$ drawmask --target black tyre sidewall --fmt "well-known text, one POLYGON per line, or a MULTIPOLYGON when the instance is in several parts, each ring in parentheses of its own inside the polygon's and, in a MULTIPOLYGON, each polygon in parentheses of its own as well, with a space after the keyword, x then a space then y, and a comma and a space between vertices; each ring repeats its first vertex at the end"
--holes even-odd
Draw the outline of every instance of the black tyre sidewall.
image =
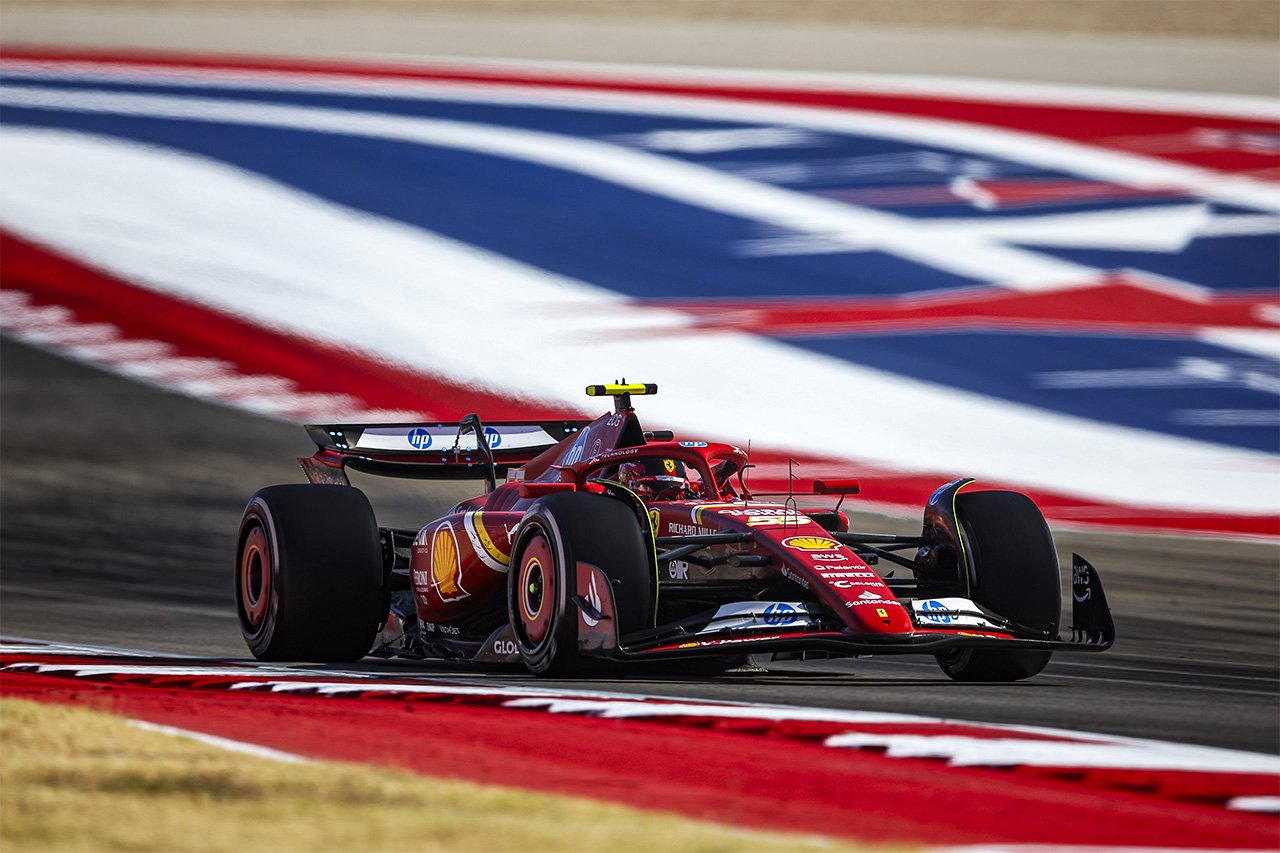
MULTIPOLYGON (((269 506, 256 494, 245 510, 238 535, 234 579, 237 612, 242 634, 252 654, 259 659, 269 659, 279 611, 280 596, 277 591, 281 582, 279 568, 279 552, 274 533, 274 527, 269 506), (267 543, 267 562, 264 570, 270 573, 268 598, 262 623, 255 628, 247 616, 242 605, 243 581, 241 562, 249 534, 255 527, 262 530, 267 543)), ((284 645, 277 640, 277 646, 284 645)))
POLYGON ((619 636, 647 627, 653 616, 653 597, 656 593, 656 571, 651 565, 642 533, 630 507, 611 497, 579 493, 565 493, 546 496, 535 503, 522 519, 510 575, 507 606, 519 653, 530 671, 540 675, 578 677, 599 674, 609 669, 609 661, 581 655, 577 648, 578 607, 572 600, 576 593, 577 562, 582 561, 600 569, 610 581, 619 636), (556 588, 552 623, 547 637, 536 645, 529 642, 521 626, 517 590, 526 544, 539 533, 547 538, 553 556, 556 588))
POLYGON ((236 554, 235 591, 242 632, 252 653, 260 659, 336 662, 357 660, 368 653, 385 615, 381 548, 374 514, 365 495, 357 489, 343 486, 301 484, 268 487, 259 491, 249 503, 241 525, 236 554), (269 545, 271 578, 267 613, 260 628, 254 631, 246 618, 241 601, 241 552, 254 525, 262 525, 269 545))
MULTIPOLYGON (((968 559, 969 599, 1049 639, 1056 635, 1061 608, 1061 578, 1052 535, 1040 511, 1027 495, 1006 491, 985 491, 959 494, 956 506, 968 559)), ((938 656, 939 665, 948 676, 958 681, 1015 681, 1040 673, 1051 658, 1051 652, 966 649, 938 656)))

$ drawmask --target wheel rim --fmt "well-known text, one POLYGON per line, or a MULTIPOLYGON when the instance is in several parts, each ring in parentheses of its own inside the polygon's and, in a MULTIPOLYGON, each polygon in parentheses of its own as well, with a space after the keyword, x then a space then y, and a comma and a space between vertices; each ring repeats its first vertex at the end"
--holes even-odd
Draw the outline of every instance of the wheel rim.
POLYGON ((242 612, 248 625, 255 630, 262 626, 267 612, 270 596, 271 573, 270 569, 269 548, 266 535, 261 525, 254 525, 246 535, 240 562, 240 595, 242 612))
POLYGON ((536 647, 542 645, 550 632, 557 591, 553 557, 549 543, 541 533, 537 533, 528 540, 522 553, 518 577, 517 600, 522 630, 530 645, 536 647))

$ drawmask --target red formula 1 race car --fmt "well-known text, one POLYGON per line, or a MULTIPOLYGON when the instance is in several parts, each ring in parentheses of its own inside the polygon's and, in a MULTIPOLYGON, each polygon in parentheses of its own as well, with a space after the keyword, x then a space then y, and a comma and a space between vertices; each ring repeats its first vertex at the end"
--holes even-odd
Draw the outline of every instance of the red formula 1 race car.
POLYGON ((351 661, 372 654, 522 664, 535 673, 562 676, 594 675, 634 661, 694 659, 703 672, 733 666, 751 652, 785 658, 930 653, 953 680, 1013 681, 1038 674, 1057 650, 1107 650, 1116 633, 1097 572, 1078 555, 1073 562, 1071 638, 1060 638, 1061 581, 1053 541, 1041 513, 1027 496, 1007 491, 967 491, 968 478, 941 486, 927 502, 920 536, 851 532, 840 508, 815 504, 858 492, 856 481, 814 480, 812 493, 777 503, 755 499, 744 483, 748 456, 737 447, 643 430, 630 396, 656 393, 653 384, 590 385, 588 395, 615 397, 614 411, 592 421, 484 424, 473 414, 458 424, 329 425, 307 427, 319 450, 301 462, 310 483, 263 488, 248 503, 238 534, 235 587, 240 627, 252 653, 263 660, 351 661), (397 477, 485 479, 487 491, 416 530, 379 527, 366 495, 348 484, 346 469, 397 477))

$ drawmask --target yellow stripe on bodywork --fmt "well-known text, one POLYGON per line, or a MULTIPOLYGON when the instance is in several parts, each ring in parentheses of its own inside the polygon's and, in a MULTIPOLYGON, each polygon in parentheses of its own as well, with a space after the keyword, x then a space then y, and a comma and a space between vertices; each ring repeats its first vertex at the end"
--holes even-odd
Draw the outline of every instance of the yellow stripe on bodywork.
POLYGON ((483 511, 468 513, 464 516, 464 526, 475 548, 476 554, 486 565, 498 571, 507 571, 510 563, 510 555, 502 551, 493 540, 483 522, 483 511))
POLYGON ((958 498, 961 490, 974 482, 974 479, 956 488, 952 496, 952 518, 956 528, 955 533, 960 552, 961 567, 963 571, 966 583, 966 597, 972 598, 973 593, 971 575, 969 571, 969 558, 966 552, 964 540, 964 535, 958 515, 958 498))
POLYGON ((691 515, 694 525, 702 525, 702 513, 708 510, 731 509, 739 509, 746 506, 745 502, 736 502, 732 503, 714 503, 699 505, 694 507, 691 515))

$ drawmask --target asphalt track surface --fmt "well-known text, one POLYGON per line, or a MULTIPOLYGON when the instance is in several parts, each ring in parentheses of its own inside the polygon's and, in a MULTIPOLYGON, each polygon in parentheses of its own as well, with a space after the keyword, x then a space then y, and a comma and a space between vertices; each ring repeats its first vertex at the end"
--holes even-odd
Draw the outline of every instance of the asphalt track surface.
MULTIPOLYGON (((260 486, 303 479, 293 459, 311 452, 306 436, 296 425, 260 418, 154 389, 3 339, 0 351, 0 634, 237 660, 248 658, 234 616, 231 592, 232 541, 244 502, 260 486)), ((1065 564, 1076 549, 1100 567, 1121 639, 1108 654, 1061 655, 1036 679, 1012 685, 960 685, 947 680, 928 657, 776 664, 757 658, 758 668, 714 678, 640 675, 589 685, 595 688, 660 695, 884 711, 1084 730, 1280 754, 1280 548, 1270 543, 1091 534, 1057 529, 1055 536, 1065 564)), ((371 492, 381 523, 408 527, 429 519, 467 493, 459 485, 384 489, 371 492)), ((531 683, 533 677, 512 669, 483 671, 450 665, 369 662, 368 669, 508 684, 531 683)), ((856 526, 915 532, 918 521, 856 517, 856 526)), ((539 682, 543 686, 584 687, 582 683, 539 682)))

